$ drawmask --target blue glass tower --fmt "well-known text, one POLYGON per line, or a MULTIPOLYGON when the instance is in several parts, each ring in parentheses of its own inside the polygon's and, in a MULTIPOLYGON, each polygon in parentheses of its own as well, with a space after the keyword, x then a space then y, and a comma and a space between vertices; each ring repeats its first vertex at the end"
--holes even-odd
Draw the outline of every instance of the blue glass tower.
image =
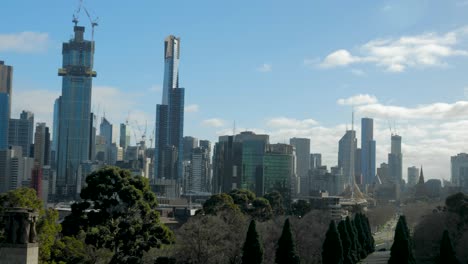
MULTIPOLYGON (((158 180, 173 180, 172 186, 168 189, 175 190, 180 189, 182 181, 183 141, 183 136, 185 89, 179 87, 178 74, 178 70, 180 55, 180 39, 171 35, 165 39, 165 47, 164 54, 165 68, 163 86, 163 93, 162 104, 156 106, 156 112, 155 148, 154 167, 154 178, 150 180, 154 183, 158 180)), ((177 196, 178 191, 172 194, 167 194, 167 196, 177 196)))
POLYGON ((84 39, 85 27, 75 26, 74 29, 75 37, 68 42, 63 44, 62 51, 63 57, 62 68, 59 69, 58 75, 62 77, 62 95, 60 101, 58 118, 59 134, 58 132, 57 175, 57 194, 64 196, 72 197, 78 192, 77 187, 77 181, 78 167, 81 162, 89 159, 90 125, 92 78, 96 77, 96 73, 93 69, 94 45, 94 41, 89 41, 84 39))
POLYGON ((8 128, 10 115, 9 108, 10 104, 9 95, 8 93, 4 93, 0 92, 0 150, 4 150, 8 148, 8 140, 9 126, 8 128))
POLYGON ((372 184, 374 180, 376 173, 376 143, 373 137, 373 119, 369 118, 362 118, 361 123, 361 168, 363 179, 363 184, 372 184))

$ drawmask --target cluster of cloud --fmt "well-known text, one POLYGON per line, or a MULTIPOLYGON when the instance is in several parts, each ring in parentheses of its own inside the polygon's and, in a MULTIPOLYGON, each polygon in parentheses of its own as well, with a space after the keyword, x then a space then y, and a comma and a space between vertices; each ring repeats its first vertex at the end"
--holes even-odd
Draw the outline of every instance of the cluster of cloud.
POLYGON ((218 118, 210 118, 212 119, 207 119, 202 121, 202 123, 204 126, 213 127, 217 128, 225 126, 226 122, 222 119, 218 118))
POLYGON ((48 33, 34 32, 23 32, 11 34, 0 34, 0 52, 6 52, 29 53, 37 53, 46 51, 49 43, 49 37, 48 33))
POLYGON ((328 68, 341 67, 358 64, 371 63, 383 68, 387 71, 392 72, 403 72, 409 67, 421 67, 442 66, 446 65, 444 58, 460 56, 468 56, 468 51, 460 48, 460 45, 468 34, 468 26, 442 34, 434 33, 427 33, 411 36, 405 36, 398 38, 385 38, 372 40, 360 46, 357 50, 358 55, 354 55, 349 51, 345 49, 339 49, 327 55, 323 61, 319 62, 319 67, 324 68, 328 68))

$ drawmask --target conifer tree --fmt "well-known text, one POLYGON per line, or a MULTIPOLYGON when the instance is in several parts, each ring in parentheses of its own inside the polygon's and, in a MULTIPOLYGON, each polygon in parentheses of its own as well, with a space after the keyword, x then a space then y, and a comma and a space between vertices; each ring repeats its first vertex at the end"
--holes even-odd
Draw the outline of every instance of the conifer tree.
POLYGON ((368 235, 369 246, 369 250, 368 252, 369 254, 375 251, 375 241, 373 237, 372 232, 369 221, 368 217, 364 215, 364 220, 367 232, 366 230, 366 232, 368 235))
POLYGON ((449 234, 447 230, 444 230, 443 235, 440 246, 440 250, 439 263, 448 264, 460 264, 460 262, 456 257, 451 240, 449 234))
POLYGON ((410 240, 410 236, 409 231, 407 227, 405 217, 400 215, 395 231, 394 242, 391 248, 390 258, 388 263, 391 264, 396 263, 394 264, 407 263, 415 263, 414 257, 412 255, 412 250, 410 240))
POLYGON ((358 253, 359 259, 362 259, 366 257, 367 255, 365 249, 365 241, 363 241, 362 234, 363 236, 362 232, 358 228, 359 222, 358 224, 356 217, 353 221, 352 219, 351 222, 353 228, 356 235, 356 239, 358 244, 358 253))
POLYGON ((338 226, 338 230, 340 237, 342 245, 343 251, 343 263, 346 264, 351 264, 355 263, 355 262, 352 256, 352 243, 346 226, 346 222, 343 220, 339 222, 338 226))
POLYGON ((251 220, 248 230, 245 242, 243 247, 242 264, 259 264, 263 263, 263 248, 261 243, 256 229, 256 225, 255 220, 251 220))
POLYGON ((347 216, 345 221, 348 233, 350 238, 351 244, 351 252, 350 250, 351 257, 354 261, 355 263, 359 261, 360 259, 359 254, 360 250, 360 246, 359 242, 357 238, 357 235, 353 227, 352 221, 351 220, 349 216, 347 216))
POLYGON ((285 223, 283 227, 282 234, 278 242, 278 246, 276 251, 275 260, 275 264, 300 264, 300 259, 296 251, 295 245, 292 233, 289 219, 286 219, 285 223))
POLYGON ((343 249, 341 239, 334 220, 331 220, 326 235, 322 250, 322 263, 333 264, 343 264, 343 249))

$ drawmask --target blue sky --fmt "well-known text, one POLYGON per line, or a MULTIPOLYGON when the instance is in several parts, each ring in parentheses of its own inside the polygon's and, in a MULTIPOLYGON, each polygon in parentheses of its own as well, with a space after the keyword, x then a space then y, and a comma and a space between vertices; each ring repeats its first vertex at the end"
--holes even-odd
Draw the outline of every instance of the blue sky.
MULTIPOLYGON (((95 30, 96 51, 95 66, 98 76, 94 81, 93 111, 105 114, 116 125, 130 116, 130 123, 148 124, 148 134, 153 130, 155 104, 160 103, 163 71, 163 40, 169 33, 181 37, 180 85, 186 88, 185 134, 216 141, 218 135, 231 132, 234 119, 238 131, 247 129, 271 134, 271 142, 283 142, 294 136, 312 138, 312 152, 322 152, 328 166, 336 165, 338 140, 350 124, 351 105, 355 105, 357 119, 366 116, 376 118, 377 161, 385 162, 390 142, 389 122, 403 137, 405 166, 424 165, 428 178, 449 178, 449 156, 467 150, 468 106, 467 98, 468 88, 468 1, 282 1, 276 0, 236 1, 203 0, 163 1, 146 0, 130 1, 108 1, 84 0, 84 5, 99 18, 100 25, 95 30)), ((61 62, 61 43, 68 40, 72 33, 72 15, 78 4, 77 0, 16 0, 2 2, 2 23, 0 27, 0 59, 14 66, 13 110, 16 116, 23 108, 36 112, 36 119, 51 124, 53 101, 61 92, 61 80, 56 74, 61 62)), ((87 27, 87 37, 91 37, 88 19, 82 11, 79 23, 87 27)))

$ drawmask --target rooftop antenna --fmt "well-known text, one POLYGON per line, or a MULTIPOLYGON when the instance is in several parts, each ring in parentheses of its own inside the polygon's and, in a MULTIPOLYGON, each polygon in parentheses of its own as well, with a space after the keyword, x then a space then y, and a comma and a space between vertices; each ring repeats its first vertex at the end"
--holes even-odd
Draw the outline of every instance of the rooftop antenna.
POLYGON ((233 124, 233 134, 235 137, 236 133, 236 123, 234 119, 233 124))
POLYGON ((350 130, 354 131, 354 104, 352 107, 352 129, 350 130))

